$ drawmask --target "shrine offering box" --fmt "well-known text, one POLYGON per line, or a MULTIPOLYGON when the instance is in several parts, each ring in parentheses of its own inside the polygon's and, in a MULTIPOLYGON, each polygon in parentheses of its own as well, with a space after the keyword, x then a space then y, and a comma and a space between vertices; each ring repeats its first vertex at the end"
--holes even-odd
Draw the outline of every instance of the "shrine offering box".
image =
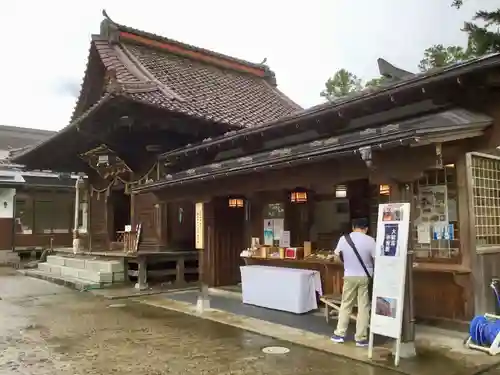
POLYGON ((277 247, 267 247, 266 250, 266 258, 271 259, 284 259, 284 257, 285 249, 277 247))
POLYGON ((253 256, 255 258, 266 258, 267 256, 267 251, 268 247, 264 246, 261 246, 254 251, 253 256))
POLYGON ((286 248, 284 252, 285 253, 284 255, 285 259, 293 259, 295 260, 299 259, 303 259, 304 255, 304 248, 300 247, 295 247, 297 248, 286 248))

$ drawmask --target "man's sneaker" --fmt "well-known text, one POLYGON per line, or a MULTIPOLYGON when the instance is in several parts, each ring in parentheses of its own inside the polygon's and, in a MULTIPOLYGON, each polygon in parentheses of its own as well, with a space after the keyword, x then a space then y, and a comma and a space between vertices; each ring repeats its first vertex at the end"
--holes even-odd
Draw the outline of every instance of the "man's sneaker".
POLYGON ((332 335, 330 339, 332 339, 330 340, 336 343, 343 343, 345 342, 344 337, 339 336, 335 335, 332 335))
POLYGON ((366 347, 370 344, 369 343, 367 340, 364 340, 360 341, 356 341, 356 346, 359 347, 366 347))

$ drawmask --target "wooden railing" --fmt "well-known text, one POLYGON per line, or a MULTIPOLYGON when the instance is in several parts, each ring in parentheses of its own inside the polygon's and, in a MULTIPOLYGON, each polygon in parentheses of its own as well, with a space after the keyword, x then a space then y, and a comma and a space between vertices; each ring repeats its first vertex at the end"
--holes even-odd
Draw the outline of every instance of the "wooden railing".
POLYGON ((116 234, 116 241, 117 247, 126 252, 136 252, 137 232, 133 231, 117 231, 116 234))

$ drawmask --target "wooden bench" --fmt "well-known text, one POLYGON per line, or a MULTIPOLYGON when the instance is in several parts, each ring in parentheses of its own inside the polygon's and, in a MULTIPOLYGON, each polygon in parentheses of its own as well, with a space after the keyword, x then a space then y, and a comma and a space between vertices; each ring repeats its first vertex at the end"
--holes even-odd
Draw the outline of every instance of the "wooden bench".
MULTIPOLYGON (((331 318, 338 319, 338 315, 340 310, 342 295, 325 295, 320 297, 320 301, 322 301, 325 305, 325 315, 327 324, 331 318)), ((358 316, 351 314, 350 319, 356 321, 358 316)), ((353 305, 356 309, 357 304, 353 305)))

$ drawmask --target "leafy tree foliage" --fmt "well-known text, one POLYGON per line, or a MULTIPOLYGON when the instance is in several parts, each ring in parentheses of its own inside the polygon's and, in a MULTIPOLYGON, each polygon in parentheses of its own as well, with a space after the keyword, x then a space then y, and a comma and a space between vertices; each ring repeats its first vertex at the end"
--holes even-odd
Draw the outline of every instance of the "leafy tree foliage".
POLYGON ((471 57, 471 52, 467 50, 460 46, 451 46, 445 47, 441 44, 437 44, 428 48, 424 52, 424 58, 419 62, 418 68, 423 72, 427 71, 433 68, 437 68, 446 66, 455 63, 463 61, 471 57))
POLYGON ((362 86, 361 80, 354 74, 350 72, 345 69, 339 69, 333 76, 327 80, 325 84, 325 88, 320 95, 330 101, 331 101, 361 90, 362 86))

